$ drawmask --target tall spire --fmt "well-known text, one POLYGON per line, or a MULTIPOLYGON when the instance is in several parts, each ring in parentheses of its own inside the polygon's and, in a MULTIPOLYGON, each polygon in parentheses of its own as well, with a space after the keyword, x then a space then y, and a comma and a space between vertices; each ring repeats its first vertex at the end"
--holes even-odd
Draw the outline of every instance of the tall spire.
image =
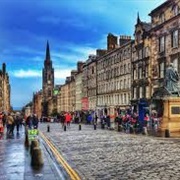
POLYGON ((137 14, 137 23, 138 25, 141 21, 139 15, 139 11, 137 14))
POLYGON ((50 55, 49 42, 47 40, 46 53, 46 60, 50 60, 50 55))

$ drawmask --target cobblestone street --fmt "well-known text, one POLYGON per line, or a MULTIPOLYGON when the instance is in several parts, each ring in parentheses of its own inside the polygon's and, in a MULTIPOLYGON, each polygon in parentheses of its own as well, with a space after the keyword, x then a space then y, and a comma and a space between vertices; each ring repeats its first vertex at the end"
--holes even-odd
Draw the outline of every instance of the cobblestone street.
POLYGON ((112 180, 118 179, 122 180, 129 179, 135 179, 142 180, 146 179, 161 180, 180 179, 180 143, 172 141, 174 140, 160 138, 148 137, 140 135, 133 135, 125 134, 114 131, 98 129, 94 130, 92 125, 82 125, 82 130, 78 131, 78 125, 72 124, 70 128, 65 131, 62 129, 60 124, 52 123, 50 125, 50 132, 47 133, 47 124, 41 124, 40 127, 41 131, 53 142, 63 156, 68 162, 80 175, 83 180, 112 180))

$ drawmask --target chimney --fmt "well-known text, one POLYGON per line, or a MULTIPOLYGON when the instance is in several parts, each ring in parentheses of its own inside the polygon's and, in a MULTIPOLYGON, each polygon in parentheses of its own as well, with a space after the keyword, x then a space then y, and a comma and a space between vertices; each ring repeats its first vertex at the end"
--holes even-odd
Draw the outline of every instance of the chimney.
POLYGON ((112 35, 114 34, 109 33, 107 37, 107 49, 108 51, 112 50, 116 48, 118 44, 117 43, 118 39, 117 36, 112 35))
POLYGON ((82 72, 83 68, 84 62, 80 61, 77 62, 77 67, 78 73, 81 72, 82 72))
POLYGON ((97 49, 96 52, 96 56, 99 57, 104 55, 105 53, 106 55, 107 50, 103 49, 97 49))
POLYGON ((121 35, 119 39, 119 46, 121 46, 131 41, 131 36, 129 36, 121 35))
POLYGON ((2 69, 4 76, 6 73, 6 64, 4 62, 2 65, 2 69))

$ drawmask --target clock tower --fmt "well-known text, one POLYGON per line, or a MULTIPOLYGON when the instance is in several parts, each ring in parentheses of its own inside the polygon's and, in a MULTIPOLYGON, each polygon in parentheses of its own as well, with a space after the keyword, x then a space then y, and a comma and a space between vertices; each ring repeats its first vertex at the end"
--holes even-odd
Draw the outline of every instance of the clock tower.
POLYGON ((50 50, 48 41, 47 40, 46 52, 46 56, 44 62, 44 67, 42 73, 43 80, 42 81, 43 97, 43 112, 42 112, 44 116, 47 116, 48 114, 48 101, 52 98, 53 94, 54 82, 54 68, 52 67, 52 63, 50 55, 50 50))

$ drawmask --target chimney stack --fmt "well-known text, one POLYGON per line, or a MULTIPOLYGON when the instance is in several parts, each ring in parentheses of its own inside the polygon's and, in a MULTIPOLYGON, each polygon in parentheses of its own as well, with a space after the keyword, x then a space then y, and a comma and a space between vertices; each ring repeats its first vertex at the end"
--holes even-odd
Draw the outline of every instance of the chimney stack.
POLYGON ((114 34, 109 33, 107 37, 107 49, 108 51, 112 50, 116 48, 118 44, 117 43, 118 39, 117 36, 112 35, 114 34))
POLYGON ((121 46, 131 41, 131 36, 121 35, 120 34, 119 42, 119 46, 121 46))

